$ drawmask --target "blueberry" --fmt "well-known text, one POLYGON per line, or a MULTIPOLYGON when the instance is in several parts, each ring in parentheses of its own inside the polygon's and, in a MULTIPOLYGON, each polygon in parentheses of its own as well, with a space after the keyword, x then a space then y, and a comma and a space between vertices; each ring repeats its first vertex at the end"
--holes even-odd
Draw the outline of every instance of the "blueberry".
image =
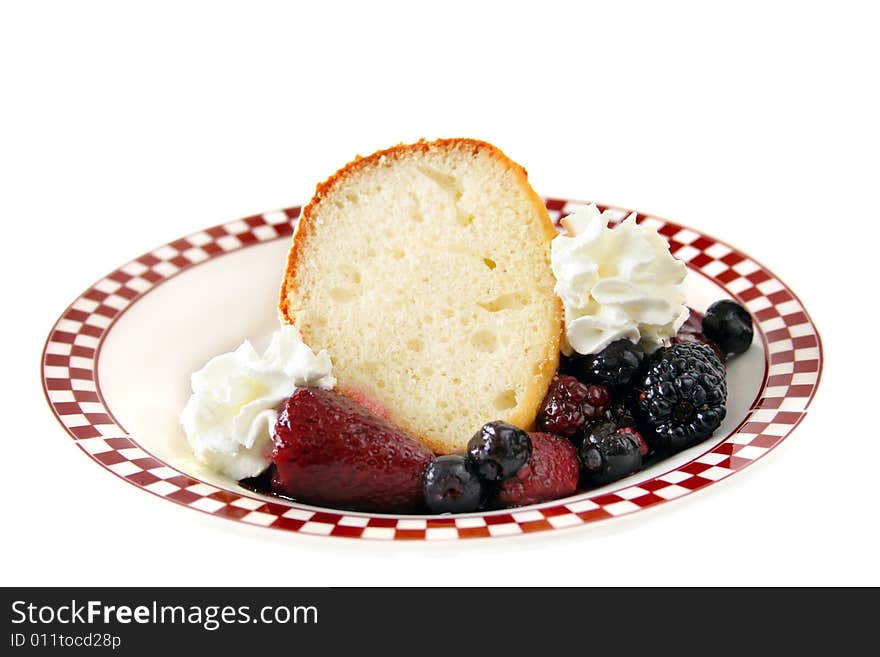
POLYGON ((462 513, 476 510, 480 504, 483 491, 482 483, 465 456, 462 453, 438 457, 427 466, 423 479, 424 495, 427 506, 433 513, 462 513))
POLYGON ((640 469, 642 464, 642 452, 646 451, 644 444, 639 438, 639 434, 629 428, 619 429, 611 422, 602 421, 591 424, 579 449, 579 454, 584 471, 586 483, 591 486, 612 482, 640 469))
POLYGON ((707 310, 702 321, 702 333, 716 344, 724 354, 739 354, 745 352, 752 343, 753 335, 753 324, 751 315, 742 306, 731 300, 721 300, 712 304, 707 310))
MULTIPOLYGON (((605 419, 599 419, 588 423, 584 431, 571 439, 571 441, 578 450, 579 455, 581 455, 581 447, 588 443, 596 443, 599 439, 611 434, 617 430, 619 425, 610 417, 605 419)), ((594 460, 602 455, 597 452, 591 452, 589 456, 594 460)), ((587 470, 592 470, 584 463, 582 463, 587 470)), ((584 447, 585 451, 589 448, 584 447)), ((599 468, 599 465, 594 466, 599 468)))
POLYGON ((518 470, 529 460, 532 450, 531 439, 525 431, 501 421, 495 421, 485 425, 469 440, 467 453, 480 477, 487 481, 502 481, 515 476, 518 470))

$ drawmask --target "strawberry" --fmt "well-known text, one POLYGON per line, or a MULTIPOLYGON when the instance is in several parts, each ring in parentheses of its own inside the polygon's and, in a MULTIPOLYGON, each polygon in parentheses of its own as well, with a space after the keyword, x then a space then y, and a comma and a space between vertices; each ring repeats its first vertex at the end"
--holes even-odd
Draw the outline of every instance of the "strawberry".
POLYGON ((432 451, 385 420, 338 392, 311 388, 299 388, 286 400, 276 423, 272 458, 276 467, 272 485, 277 492, 311 504, 383 512, 409 512, 418 510, 423 504, 422 477, 424 469, 433 459, 432 451))
POLYGON ((527 463, 517 472, 516 476, 500 483, 492 498, 492 506, 500 508, 520 506, 552 500, 573 494, 577 489, 579 474, 579 464, 575 447, 567 439, 548 433, 529 433, 532 444, 532 453, 527 463))
POLYGON ((336 390, 348 397, 372 413, 386 420, 391 421, 390 411, 382 403, 370 396, 359 387, 339 385, 336 390))

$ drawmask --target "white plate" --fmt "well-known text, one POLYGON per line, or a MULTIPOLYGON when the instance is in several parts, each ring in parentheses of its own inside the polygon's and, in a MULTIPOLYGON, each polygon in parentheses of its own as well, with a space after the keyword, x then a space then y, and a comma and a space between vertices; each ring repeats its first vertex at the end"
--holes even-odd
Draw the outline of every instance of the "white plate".
MULTIPOLYGON (((261 496, 207 469, 193 459, 176 418, 189 395, 189 375, 216 354, 234 349, 247 337, 260 350, 278 325, 276 307, 279 283, 298 207, 226 224, 171 242, 117 269, 90 288, 68 308, 51 331, 42 363, 47 398, 60 422, 87 454, 126 481, 174 502, 231 519, 299 532, 368 538, 448 539, 505 535, 579 525, 644 509, 708 485, 748 465, 784 439, 799 424, 815 391, 821 371, 821 344, 813 324, 793 293, 769 271, 734 248, 673 223, 644 215, 641 220, 657 223, 675 255, 689 264, 685 285, 687 304, 701 312, 716 299, 732 296, 745 305, 756 319, 756 341, 748 352, 732 360, 728 370, 729 401, 726 419, 713 438, 612 484, 560 500, 509 511, 443 516, 395 516, 323 509, 261 496)), ((547 205, 555 219, 577 207, 574 202, 547 198, 547 205)), ((621 219, 629 210, 611 208, 621 219)))

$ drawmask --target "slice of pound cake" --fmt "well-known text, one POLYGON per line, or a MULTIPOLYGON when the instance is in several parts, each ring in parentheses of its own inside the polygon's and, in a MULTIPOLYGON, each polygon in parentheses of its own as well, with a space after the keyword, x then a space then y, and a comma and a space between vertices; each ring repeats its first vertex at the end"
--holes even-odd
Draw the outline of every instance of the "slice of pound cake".
POLYGON ((529 185, 525 170, 488 143, 466 139, 446 139, 394 147, 353 161, 317 187, 315 196, 301 213, 290 250, 279 303, 282 320, 296 325, 312 350, 328 349, 340 388, 383 408, 388 418, 441 454, 463 450, 471 436, 486 422, 500 420, 529 429, 557 367, 562 324, 561 304, 553 291, 555 280, 550 267, 550 241, 557 233, 540 198, 529 185))

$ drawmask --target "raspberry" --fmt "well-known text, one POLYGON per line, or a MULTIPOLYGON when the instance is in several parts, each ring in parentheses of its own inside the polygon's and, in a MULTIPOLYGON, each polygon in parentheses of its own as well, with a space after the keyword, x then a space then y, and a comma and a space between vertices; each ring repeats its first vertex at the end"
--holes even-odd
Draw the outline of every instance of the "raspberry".
POLYGON ((587 385, 568 375, 558 375, 554 379, 540 408, 536 420, 537 427, 543 431, 567 437, 572 437, 582 430, 590 420, 600 418, 612 400, 608 389, 599 385, 587 385))
POLYGON ((491 497, 492 507, 503 508, 544 502, 573 494, 577 488, 579 476, 579 466, 576 449, 569 441, 561 437, 545 433, 530 433, 532 448, 532 454, 527 463, 517 472, 516 476, 501 483, 491 497))

